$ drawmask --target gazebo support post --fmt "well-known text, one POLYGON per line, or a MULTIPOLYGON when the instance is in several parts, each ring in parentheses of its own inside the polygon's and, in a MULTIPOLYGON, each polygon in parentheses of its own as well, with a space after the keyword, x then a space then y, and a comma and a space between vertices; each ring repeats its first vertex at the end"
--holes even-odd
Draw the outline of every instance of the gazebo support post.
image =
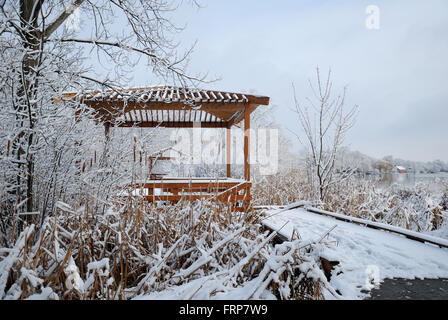
POLYGON ((244 205, 244 209, 246 212, 249 207, 250 203, 250 189, 249 185, 250 181, 250 115, 251 111, 250 109, 250 105, 246 105, 244 112, 244 177, 247 183, 246 192, 246 199, 244 205))
POLYGON ((250 108, 248 105, 244 110, 244 177, 246 181, 250 181, 250 108))
POLYGON ((230 178, 231 176, 231 126, 228 126, 226 129, 226 158, 227 174, 227 178, 230 178))

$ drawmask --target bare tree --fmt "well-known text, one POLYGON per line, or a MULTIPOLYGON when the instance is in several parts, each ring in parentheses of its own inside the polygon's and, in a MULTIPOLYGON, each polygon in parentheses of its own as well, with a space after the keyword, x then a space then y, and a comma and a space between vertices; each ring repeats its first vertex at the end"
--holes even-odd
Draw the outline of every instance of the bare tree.
POLYGON ((355 123, 358 107, 356 105, 346 112, 344 108, 346 92, 345 86, 342 93, 334 97, 332 93, 333 84, 331 80, 331 70, 329 70, 326 81, 321 79, 319 68, 316 68, 317 84, 317 88, 309 81, 310 86, 314 95, 314 99, 307 98, 305 103, 299 103, 296 94, 295 88, 293 83, 295 107, 295 111, 298 115, 299 123, 305 135, 304 143, 298 134, 296 135, 306 150, 306 164, 308 171, 308 176, 314 198, 324 202, 330 187, 342 179, 347 178, 351 171, 342 172, 338 175, 335 174, 335 164, 338 152, 343 143, 346 133, 355 123))
POLYGON ((141 60, 154 76, 173 83, 194 84, 204 80, 203 76, 190 75, 185 70, 192 47, 179 54, 179 45, 172 36, 182 30, 170 21, 170 13, 177 8, 176 3, 164 0, 28 0, 12 1, 0 0, 0 214, 0 225, 19 208, 22 213, 42 212, 42 202, 47 203, 49 192, 63 196, 54 190, 57 184, 57 175, 44 175, 48 172, 56 172, 60 175, 72 174, 71 167, 75 158, 74 141, 82 142, 89 139, 87 130, 81 131, 78 124, 73 123, 72 113, 67 105, 55 105, 52 100, 64 91, 71 90, 76 91, 101 87, 116 88, 128 84, 132 70, 141 60), (76 12, 82 19, 84 31, 64 27, 66 23, 76 12), (107 65, 108 73, 95 70, 95 65, 107 65), (90 64, 92 53, 96 53, 98 64, 90 64), (85 30, 86 25, 92 30, 85 30))

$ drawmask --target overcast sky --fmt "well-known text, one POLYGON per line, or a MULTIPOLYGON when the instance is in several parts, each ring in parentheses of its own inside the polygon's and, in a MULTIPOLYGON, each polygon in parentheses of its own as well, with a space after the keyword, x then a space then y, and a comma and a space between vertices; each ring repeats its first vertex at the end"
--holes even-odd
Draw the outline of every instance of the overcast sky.
MULTIPOLYGON (((189 68, 189 72, 209 72, 210 77, 219 76, 223 80, 204 87, 248 92, 253 91, 271 97, 271 104, 277 105, 276 118, 284 127, 295 131, 299 130, 296 118, 290 109, 293 105, 292 81, 296 84, 297 96, 302 100, 310 94, 306 81, 312 77, 318 64, 323 71, 331 66, 336 90, 348 85, 348 105, 358 104, 360 108, 357 122, 345 141, 353 149, 375 157, 388 155, 413 160, 448 160, 448 61, 448 0, 414 1, 324 1, 312 0, 308 1, 286 0, 279 1, 241 0, 213 1, 199 0, 204 7, 198 10, 184 4, 176 16, 177 22, 189 24, 179 38, 186 46, 198 40, 189 68), (377 5, 380 10, 380 30, 370 30, 365 27, 367 5, 377 5)), ((154 84, 154 80, 148 77, 148 71, 141 69, 135 73, 133 84, 141 86, 154 84)))

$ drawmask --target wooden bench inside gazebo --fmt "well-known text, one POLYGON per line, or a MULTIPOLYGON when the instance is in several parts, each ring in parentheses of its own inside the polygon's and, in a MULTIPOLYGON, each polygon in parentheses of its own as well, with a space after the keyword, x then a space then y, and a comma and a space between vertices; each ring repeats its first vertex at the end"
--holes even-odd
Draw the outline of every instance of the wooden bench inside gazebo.
POLYGON ((269 97, 238 93, 167 86, 114 90, 94 91, 79 93, 67 93, 63 95, 63 101, 77 101, 96 111, 97 119, 104 123, 106 140, 109 136, 110 127, 129 127, 150 128, 155 127, 178 128, 226 128, 226 177, 161 177, 149 176, 147 180, 134 182, 132 195, 142 196, 149 202, 164 201, 176 202, 182 199, 192 200, 201 199, 215 199, 220 201, 232 203, 234 209, 240 211, 247 210, 251 201, 250 156, 250 115, 259 106, 269 104, 269 97), (235 179, 231 177, 231 129, 235 126, 240 127, 244 122, 244 179, 235 179))

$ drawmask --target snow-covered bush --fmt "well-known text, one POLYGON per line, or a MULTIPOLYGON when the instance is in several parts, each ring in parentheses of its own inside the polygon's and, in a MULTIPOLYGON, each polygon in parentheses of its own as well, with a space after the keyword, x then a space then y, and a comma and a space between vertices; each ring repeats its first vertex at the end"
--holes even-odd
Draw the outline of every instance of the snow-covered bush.
POLYGON ((0 248, 0 299, 121 299, 144 298, 165 294, 167 298, 184 299, 208 299, 238 296, 242 299, 277 298, 282 299, 321 299, 325 291, 337 296, 328 283, 320 267, 319 258, 313 250, 314 244, 295 239, 274 246, 271 241, 276 234, 262 231, 259 213, 244 214, 231 212, 228 207, 205 202, 181 202, 176 205, 158 206, 140 201, 112 207, 103 213, 94 211, 93 206, 86 205, 75 210, 65 203, 58 202, 57 215, 46 217, 40 232, 31 224, 20 235, 11 248, 0 248))
POLYGON ((312 200, 314 206, 330 211, 397 226, 420 232, 430 232, 441 228, 448 217, 448 187, 445 186, 441 194, 435 194, 429 184, 419 183, 412 187, 407 187, 395 184, 386 188, 379 188, 375 180, 354 176, 340 181, 330 186, 325 204, 312 199, 310 188, 307 182, 305 172, 298 170, 284 171, 275 176, 263 177, 255 181, 253 189, 254 203, 258 205, 283 205, 300 200, 312 200))
POLYGON ((443 211, 444 211, 448 212, 448 183, 446 184, 445 184, 443 193, 442 194, 440 205, 443 211))
POLYGON ((385 193, 388 197, 388 206, 391 210, 385 212, 381 220, 384 222, 420 232, 426 232, 435 230, 441 227, 443 220, 442 214, 442 209, 438 201, 433 197, 431 195, 424 184, 417 184, 414 188, 409 188, 399 187, 395 185, 388 189, 385 193))
POLYGON ((282 171, 275 175, 267 176, 255 176, 251 191, 253 195, 253 201, 254 205, 284 205, 303 199, 309 199, 310 192, 310 188, 307 183, 307 179, 305 173, 299 169, 287 169, 289 170, 282 171))
POLYGON ((365 179, 354 177, 335 186, 330 194, 329 201, 324 204, 325 209, 332 211, 393 225, 420 232, 429 232, 440 228, 446 218, 443 212, 443 197, 441 201, 439 196, 432 194, 428 185, 419 183, 412 187, 408 187, 395 184, 387 188, 376 188, 375 182, 365 179))

